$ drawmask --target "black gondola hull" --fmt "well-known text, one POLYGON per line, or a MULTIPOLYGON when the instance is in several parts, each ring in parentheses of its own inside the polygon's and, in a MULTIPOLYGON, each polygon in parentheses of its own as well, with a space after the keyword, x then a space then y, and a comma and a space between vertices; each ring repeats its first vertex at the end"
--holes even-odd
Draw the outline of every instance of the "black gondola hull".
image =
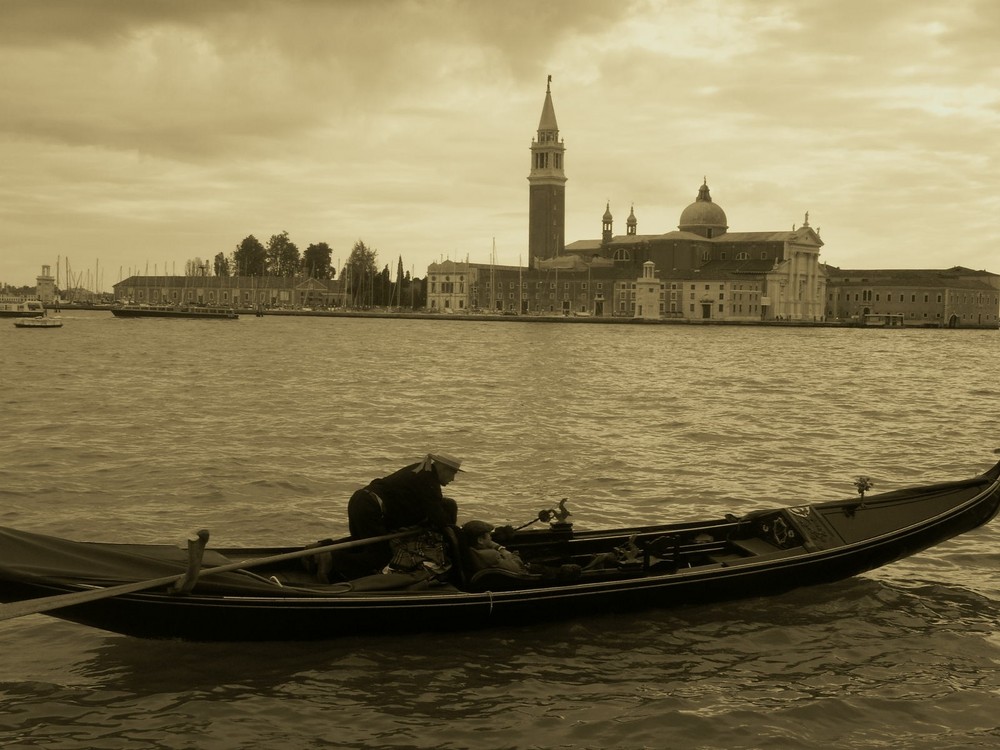
MULTIPOLYGON (((858 500, 808 505, 750 514, 741 519, 564 534, 555 531, 521 532, 509 545, 527 555, 569 556, 618 547, 630 540, 648 541, 668 535, 688 541, 673 558, 677 568, 649 564, 565 580, 497 574, 468 582, 416 591, 341 591, 324 594, 321 588, 282 591, 227 589, 225 584, 179 596, 156 590, 124 595, 51 611, 56 617, 132 636, 210 641, 309 640, 373 634, 476 629, 493 625, 524 626, 540 621, 776 595, 796 588, 833 582, 874 570, 977 528, 991 520, 1000 508, 1000 464, 976 479, 871 496, 862 505, 858 500), (757 551, 737 557, 732 551, 753 546, 757 551), (773 538, 779 523, 787 530, 782 538, 773 538)), ((82 590, 84 585, 14 576, 0 563, 0 599, 10 602, 82 590)), ((261 557, 275 550, 258 550, 261 557)))

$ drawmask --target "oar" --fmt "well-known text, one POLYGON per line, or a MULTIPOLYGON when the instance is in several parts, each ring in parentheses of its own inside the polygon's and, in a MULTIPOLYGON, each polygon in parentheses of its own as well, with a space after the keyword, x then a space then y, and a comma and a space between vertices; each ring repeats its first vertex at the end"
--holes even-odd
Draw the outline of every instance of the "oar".
MULTIPOLYGON (((164 577, 103 588, 44 597, 6 604, 0 604, 0 621, 85 603, 150 589, 176 584, 189 578, 188 572, 164 577)), ((422 528, 410 529, 373 537, 307 548, 260 558, 200 569, 198 577, 222 573, 311 556, 329 551, 347 549, 413 535, 424 532, 422 528)))

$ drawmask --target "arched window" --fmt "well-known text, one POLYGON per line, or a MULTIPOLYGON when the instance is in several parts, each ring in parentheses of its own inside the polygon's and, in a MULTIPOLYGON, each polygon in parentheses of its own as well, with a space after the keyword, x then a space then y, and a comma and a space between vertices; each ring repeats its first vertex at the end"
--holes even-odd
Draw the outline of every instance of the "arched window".
POLYGON ((631 254, 629 250, 625 249, 617 249, 614 254, 614 261, 631 261, 631 254))

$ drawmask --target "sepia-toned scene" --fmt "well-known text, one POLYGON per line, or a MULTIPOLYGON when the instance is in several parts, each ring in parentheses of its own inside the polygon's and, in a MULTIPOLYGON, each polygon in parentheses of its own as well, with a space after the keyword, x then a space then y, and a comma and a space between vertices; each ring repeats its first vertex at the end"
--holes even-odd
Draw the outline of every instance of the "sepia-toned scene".
POLYGON ((230 3, 0 0, 0 161, 0 243, 0 746, 12 749, 502 748, 983 748, 995 745, 1000 639, 1000 421, 1000 266, 996 249, 999 6, 974 0, 947 7, 926 2, 520 2, 294 0, 230 3))

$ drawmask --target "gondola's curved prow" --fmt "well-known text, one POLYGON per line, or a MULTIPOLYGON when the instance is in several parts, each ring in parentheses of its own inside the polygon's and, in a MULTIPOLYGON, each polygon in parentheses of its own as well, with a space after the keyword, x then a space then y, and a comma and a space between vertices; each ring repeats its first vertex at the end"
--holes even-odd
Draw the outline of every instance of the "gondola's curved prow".
POLYGON ((838 580, 866 572, 912 555, 989 523, 1000 510, 1000 466, 999 462, 987 471, 971 479, 901 489, 860 498, 765 511, 740 519, 741 529, 734 542, 738 547, 754 548, 757 555, 778 549, 797 558, 796 563, 811 565, 813 583, 838 580), (834 561, 832 565, 820 565, 826 561, 834 561))

